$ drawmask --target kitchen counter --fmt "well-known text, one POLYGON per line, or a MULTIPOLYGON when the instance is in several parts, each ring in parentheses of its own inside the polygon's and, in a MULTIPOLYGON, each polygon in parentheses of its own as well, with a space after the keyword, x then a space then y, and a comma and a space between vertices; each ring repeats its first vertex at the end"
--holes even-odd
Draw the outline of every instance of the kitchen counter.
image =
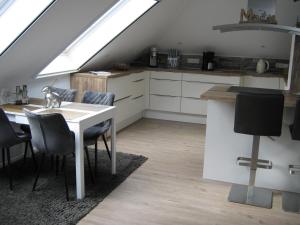
MULTIPOLYGON (((249 169, 245 167, 241 167, 236 163, 237 157, 248 157, 251 153, 252 136, 236 133, 234 132, 235 110, 235 101, 237 93, 227 91, 230 86, 215 86, 210 89, 201 95, 201 100, 207 100, 207 112, 204 159, 203 178, 238 184, 248 185, 249 176, 249 169)), ((269 189, 300 193, 300 180, 295 180, 294 177, 289 175, 288 168, 288 164, 299 163, 300 153, 300 142, 292 140, 290 135, 289 126, 292 122, 294 118, 294 107, 298 96, 289 93, 284 90, 285 100, 285 107, 283 117, 281 136, 272 138, 261 136, 260 147, 261 150, 260 159, 271 160, 274 168, 268 170, 258 169, 256 177, 256 186, 269 189)))
MULTIPOLYGON (((231 87, 229 86, 215 86, 213 87, 201 95, 200 98, 203 100, 212 100, 224 102, 234 103, 236 98, 237 93, 228 91, 228 89, 231 87)), ((285 104, 284 102, 285 107, 295 107, 297 99, 299 99, 300 96, 298 96, 294 94, 292 94, 287 91, 283 91, 283 92, 285 96, 285 104)))
POLYGON ((162 68, 140 67, 132 67, 131 69, 122 71, 113 70, 107 71, 112 73, 111 74, 105 75, 98 75, 91 73, 85 72, 87 73, 76 73, 76 75, 85 76, 92 76, 104 78, 114 78, 128 75, 134 73, 139 73, 145 71, 169 72, 178 73, 185 73, 210 75, 225 76, 237 76, 241 77, 245 76, 262 77, 275 77, 287 79, 287 75, 271 73, 258 74, 254 71, 234 70, 227 69, 221 70, 208 71, 204 71, 200 69, 182 68, 174 69, 166 68, 162 68))

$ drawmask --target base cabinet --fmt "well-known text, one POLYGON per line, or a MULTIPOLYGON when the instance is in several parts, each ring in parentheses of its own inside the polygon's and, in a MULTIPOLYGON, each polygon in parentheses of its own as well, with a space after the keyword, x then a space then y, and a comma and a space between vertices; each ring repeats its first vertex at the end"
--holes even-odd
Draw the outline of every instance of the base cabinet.
POLYGON ((201 94, 207 91, 215 85, 238 85, 250 87, 270 88, 277 89, 283 89, 285 83, 284 79, 274 77, 232 76, 227 76, 200 74, 196 74, 175 72, 143 71, 144 72, 133 73, 118 77, 113 76, 109 77, 92 75, 88 73, 79 73, 71 75, 71 87, 78 90, 77 102, 81 100, 83 93, 87 90, 107 92, 111 92, 115 94, 115 106, 117 106, 117 129, 121 129, 145 115, 151 115, 150 118, 167 119, 188 122, 205 123, 207 112, 207 102, 200 99, 201 94))
POLYGON ((204 117, 207 113, 207 101, 199 99, 194 98, 190 98, 182 97, 181 100, 181 111, 182 113, 200 115, 204 115, 204 117))
POLYGON ((150 95, 150 109, 153 110, 161 111, 176 112, 180 112, 180 104, 181 98, 176 96, 172 96, 156 95, 150 95))

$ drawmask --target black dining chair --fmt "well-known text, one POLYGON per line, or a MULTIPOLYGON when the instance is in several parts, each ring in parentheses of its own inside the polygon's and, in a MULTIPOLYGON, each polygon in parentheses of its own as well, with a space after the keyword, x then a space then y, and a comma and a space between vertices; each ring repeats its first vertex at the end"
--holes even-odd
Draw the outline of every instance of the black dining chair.
MULTIPOLYGON (((44 115, 35 114, 25 109, 25 113, 27 117, 29 122, 32 135, 32 143, 35 148, 42 153, 41 159, 36 177, 34 182, 32 191, 34 191, 36 187, 45 158, 45 155, 55 156, 62 159, 62 165, 64 173, 65 183, 66 196, 67 202, 69 199, 69 193, 67 181, 67 155, 74 154, 75 148, 75 136, 73 132, 69 128, 64 118, 61 114, 53 113, 55 114, 42 114, 44 115)), ((92 181, 94 182, 90 162, 89 155, 87 154, 88 165, 92 181)))
MULTIPOLYGON (((109 158, 111 159, 110 149, 109 149, 105 135, 108 130, 110 129, 111 125, 111 120, 107 120, 85 130, 84 133, 84 141, 85 151, 88 152, 88 146, 90 145, 94 145, 95 147, 95 175, 97 172, 97 158, 98 149, 97 142, 99 137, 102 136, 109 158)), ((115 95, 112 93, 107 92, 107 93, 88 91, 86 91, 83 96, 82 103, 95 104, 105 105, 109 106, 113 106, 114 102, 115 95)))
POLYGON ((35 165, 36 165, 34 152, 31 143, 31 137, 29 134, 25 133, 17 133, 13 128, 3 109, 0 108, 0 147, 2 150, 2 157, 3 169, 5 169, 5 150, 6 152, 7 162, 8 166, 9 184, 10 190, 14 189, 13 188, 12 177, 11 165, 10 148, 18 144, 25 143, 25 150, 24 157, 26 157, 28 146, 29 145, 31 149, 32 158, 35 165))

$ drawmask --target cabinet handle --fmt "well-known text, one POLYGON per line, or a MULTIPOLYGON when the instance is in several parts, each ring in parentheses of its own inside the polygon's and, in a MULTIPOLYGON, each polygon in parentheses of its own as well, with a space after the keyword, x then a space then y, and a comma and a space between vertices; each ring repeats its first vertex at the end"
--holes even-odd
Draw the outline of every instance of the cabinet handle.
POLYGON ((197 81, 193 81, 183 80, 183 82, 192 83, 206 83, 208 82, 197 81))
POLYGON ((215 85, 236 85, 238 84, 227 83, 215 82, 211 82, 197 81, 191 81, 183 80, 183 82, 192 83, 206 84, 215 85))
POLYGON ((192 99, 197 100, 201 100, 199 96, 199 98, 195 97, 184 97, 184 96, 181 98, 192 99))
POLYGON ((179 98, 179 96, 163 95, 156 94, 152 94, 150 95, 161 97, 166 97, 179 98))
POLYGON ((132 98, 134 100, 138 99, 144 96, 145 95, 142 95, 132 98))
POLYGON ((124 97, 114 101, 114 103, 124 100, 132 96, 130 95, 125 97, 124 97))
POLYGON ((152 80, 156 80, 169 81, 174 81, 172 82, 177 81, 181 82, 180 81, 182 80, 177 80, 167 79, 163 79, 155 78, 151 78, 152 80))
POLYGON ((139 79, 132 82, 138 83, 137 82, 145 81, 144 80, 146 79, 139 79))

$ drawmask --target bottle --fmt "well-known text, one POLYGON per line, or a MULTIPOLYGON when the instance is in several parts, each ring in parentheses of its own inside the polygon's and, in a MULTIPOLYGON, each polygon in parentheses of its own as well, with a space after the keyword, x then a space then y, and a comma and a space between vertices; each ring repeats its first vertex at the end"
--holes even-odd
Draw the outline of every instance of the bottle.
POLYGON ((16 105, 18 105, 22 104, 22 91, 20 86, 16 86, 16 105))
POLYGON ((152 67, 156 67, 158 66, 157 53, 157 48, 153 47, 152 46, 150 53, 150 57, 149 66, 152 67))
POLYGON ((28 94, 27 85, 23 85, 22 94, 22 104, 28 104, 28 94))

